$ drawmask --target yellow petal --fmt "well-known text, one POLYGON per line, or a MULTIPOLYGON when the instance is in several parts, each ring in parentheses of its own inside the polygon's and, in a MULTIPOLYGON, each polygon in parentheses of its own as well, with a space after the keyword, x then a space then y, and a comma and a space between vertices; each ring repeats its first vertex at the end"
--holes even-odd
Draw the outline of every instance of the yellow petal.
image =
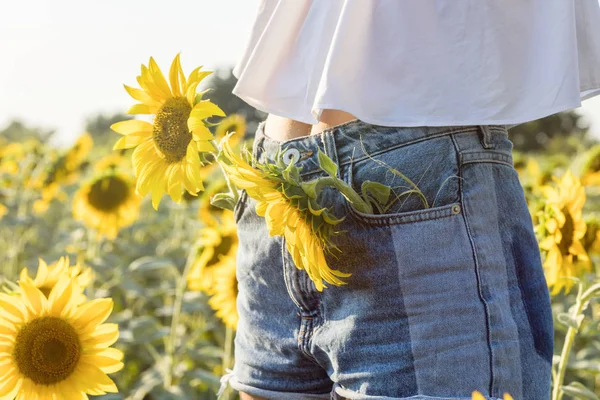
POLYGON ((137 132, 139 133, 134 133, 121 137, 114 145, 112 150, 127 149, 132 148, 137 146, 147 140, 152 140, 152 136, 146 132, 137 132))
POLYGON ((107 347, 113 344, 118 340, 119 334, 118 325, 113 323, 100 324, 93 332, 92 332, 82 338, 82 342, 83 342, 88 346, 85 348, 102 348, 107 347))
POLYGON ((152 98, 146 91, 138 89, 125 85, 124 86, 129 95, 136 100, 140 101, 141 103, 146 104, 152 106, 160 106, 160 102, 152 98))
POLYGON ((102 391, 116 393, 118 390, 113 381, 99 368, 93 365, 86 363, 80 363, 70 380, 77 385, 80 390, 82 389, 91 394, 94 392, 98 393, 102 391))
POLYGON ((203 100, 194 106, 191 112, 190 116, 198 119, 202 120, 215 115, 218 116, 225 116, 225 113, 215 104, 208 100, 203 100))
POLYGON ((159 67, 152 57, 150 57, 149 65, 149 69, 153 81, 157 86, 161 92, 165 93, 169 98, 171 92, 163 74, 159 67))
POLYGON ((125 112, 128 114, 155 114, 158 112, 159 108, 156 106, 152 106, 145 104, 136 104, 130 108, 125 112))
POLYGON ((49 296, 50 310, 50 315, 57 317, 63 315, 71 315, 72 309, 75 305, 72 301, 74 292, 73 283, 70 277, 64 277, 58 281, 51 291, 49 296))
POLYGON ((44 294, 30 282, 26 281, 19 281, 19 285, 22 291, 22 297, 26 305, 33 315, 39 315, 43 313, 47 310, 47 300, 44 294))
POLYGON ((0 400, 13 400, 22 387, 23 382, 23 378, 18 374, 14 374, 7 377, 0 382, 0 400))
POLYGON ((170 68, 169 79, 170 77, 171 91, 173 96, 177 97, 182 96, 179 79, 181 66, 180 65, 180 54, 177 54, 172 63, 170 68))
MULTIPOLYGON (((212 133, 205 125, 201 120, 200 123, 194 123, 194 128, 189 130, 193 133, 194 140, 201 141, 199 140, 204 140, 206 141, 215 139, 214 135, 212 133)), ((191 118, 189 119, 188 120, 188 129, 189 127, 191 118)))
POLYGON ((122 121, 112 124, 110 128, 114 131, 120 134, 124 135, 128 135, 134 133, 145 132, 152 133, 153 129, 153 125, 145 121, 137 120, 134 119, 130 120, 122 121))
POLYGON ((202 152, 212 152, 217 150, 211 142, 202 140, 203 141, 195 141, 196 145, 197 151, 202 152))
POLYGON ((94 328, 101 324, 109 317, 113 307, 113 300, 109 298, 101 298, 99 299, 95 299, 78 307, 78 308, 73 317, 73 325, 81 329, 87 329, 94 328))

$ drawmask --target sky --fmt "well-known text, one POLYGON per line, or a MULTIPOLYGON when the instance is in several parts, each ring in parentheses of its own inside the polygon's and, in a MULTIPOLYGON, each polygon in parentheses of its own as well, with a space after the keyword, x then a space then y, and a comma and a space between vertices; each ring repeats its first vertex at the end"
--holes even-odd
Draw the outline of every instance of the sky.
MULTIPOLYGON (((56 144, 67 146, 83 131, 86 118, 100 113, 109 114, 126 111, 134 102, 124 90, 122 84, 138 87, 136 79, 142 63, 146 64, 152 55, 163 70, 167 70, 174 56, 180 52, 183 69, 187 73, 201 64, 208 70, 234 65, 244 49, 258 5, 259 0, 172 0, 168 2, 156 0, 27 0, 11 1, 5 0, 0 15, 0 130, 12 119, 18 119, 31 126, 57 130, 56 144)), ((600 96, 583 102, 576 111, 586 116, 590 122, 592 135, 600 139, 600 96)))

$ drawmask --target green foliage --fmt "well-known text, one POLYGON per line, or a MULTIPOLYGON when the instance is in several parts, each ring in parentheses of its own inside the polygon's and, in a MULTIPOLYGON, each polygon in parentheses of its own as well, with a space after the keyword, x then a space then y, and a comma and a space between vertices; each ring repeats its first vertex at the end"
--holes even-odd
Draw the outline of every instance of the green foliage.
POLYGON ((13 120, 4 128, 0 130, 0 139, 6 140, 8 142, 23 142, 29 139, 36 139, 42 142, 47 142, 54 133, 54 130, 48 130, 26 126, 24 123, 18 120, 13 120))
POLYGON ((581 115, 573 111, 565 111, 532 121, 521 124, 509 130, 509 135, 514 144, 514 149, 521 152, 544 151, 549 153, 560 152, 568 155, 572 155, 582 148, 588 147, 597 140, 588 137, 588 131, 589 127, 581 115))

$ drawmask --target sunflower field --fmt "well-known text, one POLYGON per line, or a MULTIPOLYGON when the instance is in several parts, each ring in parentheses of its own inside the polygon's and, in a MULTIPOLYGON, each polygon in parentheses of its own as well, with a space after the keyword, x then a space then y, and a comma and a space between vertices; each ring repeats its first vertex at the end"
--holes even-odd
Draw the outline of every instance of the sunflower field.
MULTIPOLYGON (((113 123, 111 148, 96 145, 91 135, 84 132, 70 149, 58 149, 36 139, 18 142, 0 141, 0 399, 69 399, 138 400, 239 398, 221 379, 234 364, 233 343, 237 321, 236 303, 237 289, 236 273, 237 233, 232 210, 243 187, 250 194, 264 186, 269 171, 258 172, 241 155, 253 142, 245 136, 247 123, 242 113, 225 114, 210 98, 210 90, 198 91, 198 86, 210 72, 199 67, 185 75, 178 54, 164 73, 151 57, 137 78, 138 87, 125 85, 125 89, 136 102, 127 112, 140 117, 113 123)), ((555 339, 552 399, 600 399, 600 145, 580 150, 574 158, 514 151, 514 164, 524 188, 541 251, 555 319, 555 339)), ((312 263, 304 256, 300 241, 290 251, 315 282, 339 283, 342 275, 328 269, 324 261, 312 263)), ((337 222, 308 195, 294 203, 313 218, 322 218, 330 228, 337 222)), ((293 183, 294 169, 276 172, 287 182, 278 201, 286 200, 286 190, 300 191, 293 183)), ((327 245, 326 234, 316 233, 313 252, 327 245)), ((292 234, 272 221, 272 234, 292 234)), ((483 398, 474 391, 473 399, 483 398)), ((322 167, 329 168, 324 157, 322 167)))

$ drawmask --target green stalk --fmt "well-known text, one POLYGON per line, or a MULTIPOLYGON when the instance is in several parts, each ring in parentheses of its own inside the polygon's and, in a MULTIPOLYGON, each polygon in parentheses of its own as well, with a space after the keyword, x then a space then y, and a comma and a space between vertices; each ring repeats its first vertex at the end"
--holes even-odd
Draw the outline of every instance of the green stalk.
POLYGON ((179 324, 184 292, 187 286, 187 277, 196 257, 196 246, 192 246, 192 248, 188 255, 184 269, 177 282, 170 332, 169 339, 166 344, 167 359, 169 360, 168 367, 165 376, 165 387, 169 387, 172 385, 173 377, 173 369, 176 364, 175 349, 175 342, 177 338, 177 328, 179 324))
MULTIPOLYGON (((233 345, 233 329, 227 325, 226 330, 224 349, 224 354, 222 366, 222 373, 224 374, 226 373, 226 369, 230 367, 231 365, 233 345)), ((229 399, 229 392, 224 392, 224 399, 227 400, 229 399)))
MULTIPOLYGON (((234 203, 235 204, 237 203, 239 196, 237 188, 231 181, 228 175, 220 161, 218 159, 217 154, 215 154, 211 152, 212 153, 214 157, 216 162, 218 163, 223 175, 229 189, 232 194, 234 203)), ((210 141, 212 143, 214 147, 218 149, 219 148, 215 139, 210 141)))
MULTIPOLYGON (((564 344, 562 349, 556 377, 554 384, 552 395, 552 400, 561 400, 563 395, 562 387, 569 355, 574 342, 575 337, 579 329, 579 323, 577 327, 569 327, 566 335, 564 344)), ((577 298, 575 306, 575 311, 571 314, 575 317, 581 314, 587 307, 592 296, 598 291, 600 291, 600 284, 595 284, 586 290, 582 296, 581 292, 583 287, 579 284, 577 298)))
POLYGON ((358 210, 365 213, 372 213, 373 211, 371 204, 364 201, 362 197, 351 187, 343 181, 337 178, 332 176, 327 177, 319 178, 316 186, 317 191, 322 188, 326 186, 333 186, 341 192, 343 196, 347 198, 350 203, 358 210))

